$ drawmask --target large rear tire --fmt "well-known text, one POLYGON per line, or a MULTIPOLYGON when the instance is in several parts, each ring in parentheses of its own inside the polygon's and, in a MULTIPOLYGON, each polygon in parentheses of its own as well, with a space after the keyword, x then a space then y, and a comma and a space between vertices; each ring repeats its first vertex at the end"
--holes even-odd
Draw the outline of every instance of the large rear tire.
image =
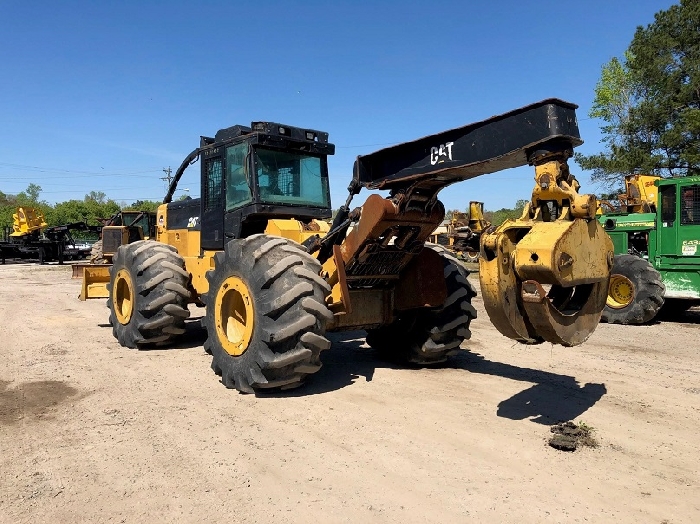
POLYGON ((289 389, 301 385, 306 378, 321 368, 320 351, 330 348, 330 341, 324 336, 326 323, 334 317, 324 301, 331 288, 320 276, 321 264, 298 244, 284 238, 259 234, 243 239, 230 241, 223 252, 215 254, 215 268, 207 274, 210 289, 204 297, 207 308, 203 323, 207 331, 207 339, 203 348, 213 356, 212 369, 221 376, 224 385, 249 394, 258 389, 289 389))
POLYGON ((662 281, 660 275, 647 260, 634 255, 624 254, 615 256, 610 282, 606 304, 602 314, 602 320, 609 323, 622 324, 641 324, 651 321, 658 313, 664 303, 665 286, 662 281))
POLYGON ((470 323, 478 315, 471 303, 472 298, 476 296, 476 289, 467 281, 468 271, 445 247, 433 244, 425 244, 442 256, 448 297, 440 308, 411 310, 402 314, 391 324, 367 332, 366 343, 389 359, 402 361, 418 365, 429 365, 438 364, 445 361, 449 355, 457 353, 463 341, 471 338, 470 323))
POLYGON ((113 328, 113 333, 121 345, 130 348, 140 348, 153 345, 162 346, 172 343, 178 336, 185 333, 184 321, 190 315, 187 305, 190 295, 187 288, 190 276, 185 267, 184 259, 179 255, 174 247, 155 241, 138 241, 131 244, 120 246, 114 257, 114 262, 110 270, 110 274, 108 306, 110 310, 110 322, 113 328))

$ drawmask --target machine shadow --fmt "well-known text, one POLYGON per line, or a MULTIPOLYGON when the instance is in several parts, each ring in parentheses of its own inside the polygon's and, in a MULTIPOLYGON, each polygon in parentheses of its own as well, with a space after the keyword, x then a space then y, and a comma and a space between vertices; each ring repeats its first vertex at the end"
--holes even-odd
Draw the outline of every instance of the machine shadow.
POLYGON ((601 383, 588 383, 581 385, 574 377, 530 368, 525 368, 488 360, 478 353, 470 352, 463 352, 448 362, 448 367, 467 370, 472 373, 486 374, 523 382, 533 383, 532 386, 499 403, 497 411, 497 416, 514 420, 522 420, 528 418, 533 422, 548 425, 576 419, 593 406, 608 392, 606 386, 601 383))
MULTIPOLYGON (((578 418, 606 394, 607 390, 604 384, 588 383, 581 386, 574 377, 487 360, 477 353, 465 351, 450 358, 442 367, 490 375, 533 384, 532 386, 499 403, 497 410, 497 416, 517 420, 529 419, 536 423, 547 425, 578 418)), ((298 389, 276 393, 260 393, 266 397, 279 397, 302 396, 326 393, 349 386, 358 380, 372 381, 376 369, 406 369, 406 366, 384 360, 372 349, 364 347, 364 331, 329 334, 334 347, 322 354, 323 367, 298 389)))
POLYGON ((659 321, 655 323, 670 322, 682 324, 691 324, 700 325, 700 306, 695 306, 683 312, 672 313, 666 312, 662 309, 660 313, 657 317, 659 321))
POLYGON ((401 369, 405 367, 381 360, 375 351, 368 347, 362 347, 365 342, 365 331, 349 331, 338 333, 327 333, 327 337, 332 341, 332 348, 321 353, 322 368, 311 376, 307 380, 300 388, 281 392, 259 392, 258 396, 270 398, 296 397, 327 393, 349 386, 358 380, 372 381, 376 369, 381 368, 401 369))

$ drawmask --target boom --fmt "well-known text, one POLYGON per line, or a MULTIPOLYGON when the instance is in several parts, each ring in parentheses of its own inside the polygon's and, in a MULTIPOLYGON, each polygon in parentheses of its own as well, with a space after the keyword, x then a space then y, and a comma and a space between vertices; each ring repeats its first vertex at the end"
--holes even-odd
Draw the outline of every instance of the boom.
POLYGON ((548 99, 537 103, 475 123, 393 146, 357 158, 353 172, 353 184, 354 188, 388 189, 395 192, 411 188, 437 192, 447 185, 497 171, 527 165, 531 154, 537 151, 553 152, 571 150, 584 142, 580 138, 575 112, 576 105, 557 99, 548 99))

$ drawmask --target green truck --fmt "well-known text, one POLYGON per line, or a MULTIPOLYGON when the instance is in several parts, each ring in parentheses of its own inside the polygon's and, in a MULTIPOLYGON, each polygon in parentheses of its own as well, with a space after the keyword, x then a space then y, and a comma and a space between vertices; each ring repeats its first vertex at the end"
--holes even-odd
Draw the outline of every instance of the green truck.
POLYGON ((655 318, 661 309, 670 316, 680 314, 693 306, 700 304, 700 175, 665 179, 656 179, 652 182, 658 191, 655 204, 644 208, 649 212, 641 212, 636 208, 621 212, 607 213, 599 216, 599 220, 613 241, 615 252, 615 259, 611 277, 607 302, 602 317, 605 322, 624 324, 640 324, 648 322, 655 318))

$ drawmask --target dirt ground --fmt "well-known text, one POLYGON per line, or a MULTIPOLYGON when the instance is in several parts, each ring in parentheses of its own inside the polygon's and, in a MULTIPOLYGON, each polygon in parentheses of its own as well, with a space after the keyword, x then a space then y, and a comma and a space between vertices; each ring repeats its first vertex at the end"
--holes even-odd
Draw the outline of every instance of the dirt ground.
POLYGON ((225 389, 211 370, 198 319, 204 311, 194 308, 186 339, 176 349, 139 351, 120 348, 107 323, 105 300, 78 301, 79 280, 72 280, 70 266, 0 265, 0 523, 75 522, 220 522, 271 523, 346 522, 531 522, 700 523, 700 311, 692 312, 681 321, 634 327, 602 325, 582 347, 522 346, 501 336, 490 323, 479 298, 469 348, 441 369, 405 369, 379 361, 358 332, 333 336, 333 348, 324 354, 324 367, 303 388, 284 395, 256 397, 225 389), (548 446, 551 425, 568 419, 592 427, 599 446, 565 453, 548 446))

